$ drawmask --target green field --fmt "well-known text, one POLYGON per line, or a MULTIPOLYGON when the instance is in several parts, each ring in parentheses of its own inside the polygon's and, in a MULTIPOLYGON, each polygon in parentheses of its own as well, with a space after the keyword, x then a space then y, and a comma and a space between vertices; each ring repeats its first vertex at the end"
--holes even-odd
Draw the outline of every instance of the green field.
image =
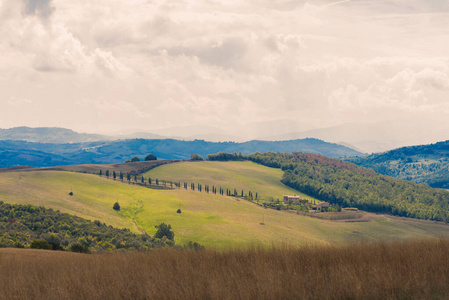
MULTIPOLYGON (((195 241, 208 247, 216 247, 221 248, 259 243, 267 245, 276 244, 303 244, 318 243, 323 244, 349 242, 449 236, 448 226, 441 223, 400 218, 379 216, 368 222, 349 223, 323 220, 297 215, 291 212, 266 209, 253 203, 235 198, 187 190, 155 190, 113 181, 94 175, 57 171, 32 171, 19 174, 14 172, 0 173, 0 200, 5 202, 40 205, 83 217, 92 220, 99 220, 113 226, 130 228, 134 232, 145 231, 152 235, 156 232, 154 226, 162 222, 171 224, 175 233, 175 239, 178 244, 195 241), (113 211, 112 206, 117 198, 122 208, 120 212, 113 211), (178 208, 182 210, 181 214, 175 213, 178 208), (68 195, 72 189, 74 196, 68 195)), ((266 195, 274 195, 274 191, 279 190, 282 195, 290 190, 274 183, 272 175, 266 175, 269 181, 265 181, 253 174, 267 174, 277 170, 249 163, 234 163, 227 166, 227 163, 219 163, 224 172, 223 183, 231 174, 233 169, 237 169, 241 177, 233 179, 232 184, 250 182, 254 190, 266 195), (246 168, 253 177, 244 178, 242 169, 246 168)), ((204 163, 181 163, 163 166, 162 168, 178 165, 194 166, 196 171, 202 165, 209 166, 204 163)), ((204 177, 215 181, 220 173, 209 175, 205 173, 204 177)), ((200 179, 200 174, 194 179, 200 179)), ((164 169, 165 174, 170 174, 164 169)))
POLYGON ((284 195, 298 195, 311 200, 315 199, 286 186, 280 182, 283 174, 282 170, 263 166, 249 161, 242 162, 228 161, 230 162, 210 161, 201 161, 199 162, 182 162, 160 166, 144 174, 145 178, 155 178, 177 182, 181 182, 181 187, 184 182, 188 183, 189 189, 191 183, 220 187, 231 190, 233 192, 235 188, 239 195, 243 189, 245 196, 250 190, 255 195, 256 191, 260 200, 267 200, 271 198, 282 201, 284 195))

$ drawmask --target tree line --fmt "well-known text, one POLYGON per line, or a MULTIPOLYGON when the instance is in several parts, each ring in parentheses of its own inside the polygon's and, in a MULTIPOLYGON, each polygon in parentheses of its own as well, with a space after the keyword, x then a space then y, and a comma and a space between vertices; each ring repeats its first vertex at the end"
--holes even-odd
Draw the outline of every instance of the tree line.
POLYGON ((155 178, 145 178, 144 176, 132 175, 128 173, 117 172, 113 171, 112 172, 99 170, 99 174, 100 178, 103 174, 108 178, 112 176, 113 180, 119 179, 124 183, 125 177, 129 184, 132 182, 135 184, 146 186, 173 188, 183 188, 187 190, 197 191, 202 192, 223 195, 229 196, 240 197, 250 200, 259 200, 259 194, 251 191, 237 190, 236 188, 232 189, 228 188, 217 187, 205 184, 197 183, 190 183, 184 182, 181 186, 181 182, 177 182, 168 180, 163 180, 155 178))

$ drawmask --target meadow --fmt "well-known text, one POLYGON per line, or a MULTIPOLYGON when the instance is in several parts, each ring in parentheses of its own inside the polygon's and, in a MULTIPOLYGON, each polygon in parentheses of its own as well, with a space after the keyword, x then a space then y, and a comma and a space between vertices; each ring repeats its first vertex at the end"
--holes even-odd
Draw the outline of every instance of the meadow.
POLYGON ((146 252, 130 252, 90 255, 53 251, 22 249, 0 249, 0 299, 447 299, 449 292, 449 241, 440 239, 415 241, 367 243, 363 244, 291 247, 260 247, 256 246, 226 251, 206 250, 201 251, 187 250, 163 249, 146 252))
MULTIPOLYGON (((372 215, 367 222, 354 222, 334 221, 311 218, 290 212, 267 209, 245 200, 183 189, 165 190, 156 190, 111 180, 97 175, 57 171, 18 172, 0 173, 0 199, 7 203, 30 204, 48 207, 92 220, 97 220, 121 228, 129 228, 134 232, 146 232, 152 236, 157 230, 154 226, 163 222, 172 226, 176 243, 182 245, 190 241, 199 243, 209 248, 223 249, 246 246, 250 244, 261 244, 266 246, 286 244, 291 245, 320 244, 330 244, 362 241, 395 240, 435 237, 449 237, 448 226, 444 223, 377 215, 372 215), (118 212, 111 208, 117 199, 122 209, 118 212), (182 214, 175 213, 180 207, 182 214), (73 190, 73 196, 68 195, 73 190)), ((264 175, 265 179, 252 175, 242 176, 242 169, 254 169, 253 174, 275 172, 280 171, 246 162, 233 162, 220 183, 224 185, 232 174, 231 170, 235 169, 237 181, 247 182, 260 180, 258 184, 252 182, 254 190, 260 190, 262 194, 268 194, 269 190, 277 189, 281 195, 291 191, 279 182, 280 177, 264 175)), ((203 177, 218 180, 205 169, 203 177)), ((226 163, 217 162, 222 169, 226 169, 226 163)), ((178 164, 170 164, 155 169, 173 166, 178 164)), ((196 166, 197 162, 184 164, 196 166)))
POLYGON ((258 198, 262 200, 266 200, 270 199, 282 201, 284 195, 299 195, 303 198, 308 199, 312 202, 318 200, 286 186, 280 182, 283 175, 283 171, 279 169, 271 168, 247 161, 238 162, 234 161, 223 162, 219 161, 186 161, 157 167, 142 175, 146 178, 157 178, 176 182, 200 184, 219 187, 233 191, 236 189, 238 194, 243 190, 245 195, 251 190, 253 194, 258 193, 258 198))

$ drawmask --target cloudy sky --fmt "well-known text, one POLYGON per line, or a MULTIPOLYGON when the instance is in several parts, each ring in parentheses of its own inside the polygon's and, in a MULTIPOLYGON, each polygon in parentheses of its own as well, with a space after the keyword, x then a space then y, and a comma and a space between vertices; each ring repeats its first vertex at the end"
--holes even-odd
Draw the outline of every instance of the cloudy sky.
POLYGON ((207 0, 203 1, 185 0, 156 1, 142 0, 0 0, 0 128, 19 126, 60 126, 83 132, 109 133, 128 129, 160 132, 164 128, 187 127, 191 130, 212 129, 236 135, 263 136, 263 132, 254 132, 258 128, 270 131, 265 135, 301 131, 344 124, 399 122, 403 124, 421 124, 429 132, 442 124, 449 124, 449 0, 354 0, 350 1, 258 0, 207 0))

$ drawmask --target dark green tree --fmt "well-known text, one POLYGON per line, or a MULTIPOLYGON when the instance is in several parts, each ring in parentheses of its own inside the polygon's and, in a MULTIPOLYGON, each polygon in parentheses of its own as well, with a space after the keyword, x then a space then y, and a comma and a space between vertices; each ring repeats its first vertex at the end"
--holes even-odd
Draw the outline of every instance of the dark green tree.
POLYGON ((167 225, 164 223, 162 223, 154 227, 158 229, 154 237, 157 238, 161 239, 164 237, 166 237, 168 239, 173 241, 174 239, 174 232, 170 230, 172 229, 171 225, 167 225))
POLYGON ((132 162, 140 162, 140 158, 136 156, 132 158, 131 161, 132 162))
POLYGON ((145 161, 157 160, 157 157, 156 156, 152 154, 148 154, 145 158, 145 161))
POLYGON ((193 161, 202 161, 203 159, 201 156, 195 153, 193 153, 192 155, 191 153, 190 160, 193 161))
POLYGON ((115 202, 113 206, 113 209, 117 211, 120 211, 120 206, 118 202, 115 202))

